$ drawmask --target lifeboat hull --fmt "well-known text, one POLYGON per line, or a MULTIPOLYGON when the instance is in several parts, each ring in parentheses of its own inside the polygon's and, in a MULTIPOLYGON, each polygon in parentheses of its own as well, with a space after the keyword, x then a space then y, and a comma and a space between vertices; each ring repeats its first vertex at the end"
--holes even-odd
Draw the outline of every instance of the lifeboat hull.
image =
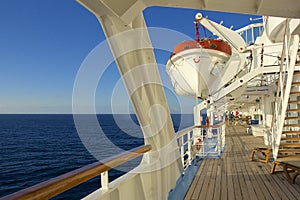
POLYGON ((170 77, 175 91, 178 95, 187 97, 196 98, 207 98, 212 90, 211 86, 212 86, 215 81, 220 81, 221 77, 220 74, 224 69, 228 60, 229 60, 231 52, 226 52, 210 48, 205 48, 201 46, 194 46, 191 48, 189 48, 179 51, 177 46, 174 51, 175 54, 168 60, 166 68, 167 72, 170 77))
MULTIPOLYGON (((264 24, 264 28, 268 37, 271 41, 275 43, 279 42, 283 42, 284 35, 285 31, 286 23, 286 18, 276 17, 266 17, 265 20, 264 24)), ((289 22, 289 28, 290 34, 291 34, 295 35, 300 34, 300 19, 291 19, 287 22, 289 22)))

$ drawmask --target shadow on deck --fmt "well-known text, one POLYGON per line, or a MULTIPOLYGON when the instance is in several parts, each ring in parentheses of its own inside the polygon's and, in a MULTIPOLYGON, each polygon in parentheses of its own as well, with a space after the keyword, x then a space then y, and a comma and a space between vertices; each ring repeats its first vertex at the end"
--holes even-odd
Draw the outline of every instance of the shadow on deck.
POLYGON ((265 147, 262 137, 255 137, 246 133, 245 127, 237 125, 239 126, 227 126, 226 131, 226 148, 222 155, 221 159, 204 159, 194 179, 186 196, 185 199, 199 199, 203 200, 216 199, 220 200, 247 199, 255 199, 259 200, 268 199, 300 199, 300 178, 297 179, 295 184, 290 184, 287 180, 283 173, 270 174, 271 164, 267 164, 259 162, 250 161, 249 159, 251 151, 254 147, 265 147))

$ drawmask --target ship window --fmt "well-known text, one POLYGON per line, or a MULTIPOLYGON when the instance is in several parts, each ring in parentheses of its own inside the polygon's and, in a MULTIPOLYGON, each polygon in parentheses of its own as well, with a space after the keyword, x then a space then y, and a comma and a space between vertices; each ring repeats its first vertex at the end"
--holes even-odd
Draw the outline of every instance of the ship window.
POLYGON ((215 49, 216 47, 217 49, 217 45, 215 44, 211 44, 210 47, 211 48, 215 49))

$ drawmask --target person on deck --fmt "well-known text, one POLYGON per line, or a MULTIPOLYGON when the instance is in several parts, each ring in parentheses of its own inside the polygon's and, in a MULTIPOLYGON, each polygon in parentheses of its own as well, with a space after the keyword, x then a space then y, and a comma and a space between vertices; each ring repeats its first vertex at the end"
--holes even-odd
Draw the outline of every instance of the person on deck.
POLYGON ((210 118, 206 117, 206 126, 209 127, 209 119, 210 118))
POLYGON ((230 112, 228 116, 229 120, 229 123, 232 123, 234 121, 234 117, 232 111, 231 114, 230 112))

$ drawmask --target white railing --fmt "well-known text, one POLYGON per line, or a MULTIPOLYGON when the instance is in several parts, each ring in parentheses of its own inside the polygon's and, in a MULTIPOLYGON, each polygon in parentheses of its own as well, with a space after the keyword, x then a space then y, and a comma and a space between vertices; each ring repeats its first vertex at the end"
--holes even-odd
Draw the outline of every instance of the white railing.
POLYGON ((254 23, 256 24, 251 24, 240 29, 236 30, 236 31, 245 41, 248 44, 254 43, 257 37, 260 36, 263 30, 263 24, 261 23, 254 23))
POLYGON ((193 132, 194 126, 185 129, 178 132, 176 136, 180 152, 181 158, 181 159, 184 169, 189 166, 191 162, 195 157, 196 156, 194 152, 193 145, 193 132))
POLYGON ((178 132, 176 136, 180 152, 181 158, 184 169, 189 166, 196 156, 204 158, 205 157, 220 157, 223 150, 225 146, 225 128, 226 126, 224 122, 216 125, 210 126, 196 126, 190 127, 178 132), (193 135, 194 128, 201 128, 201 135, 197 137, 193 135), (206 133, 210 131, 212 134, 212 138, 208 138, 206 133))
POLYGON ((225 146, 225 129, 226 125, 223 121, 222 123, 208 127, 204 129, 202 129, 201 134, 202 132, 202 137, 201 135, 202 140, 199 144, 198 150, 197 152, 197 156, 204 158, 205 157, 213 157, 217 158, 221 156, 222 151, 225 146), (212 133, 210 134, 207 133, 212 133), (212 136, 210 137, 207 136, 212 136))
POLYGON ((280 72, 279 70, 278 85, 276 94, 275 107, 275 111, 273 115, 272 124, 271 131, 272 129, 272 138, 273 158, 276 160, 280 144, 284 123, 289 98, 291 89, 294 70, 295 66, 296 56, 298 48, 299 39, 297 36, 291 37, 289 26, 289 19, 287 19, 286 22, 284 38, 283 47, 281 57, 280 72))
POLYGON ((108 175, 108 170, 109 170, 142 155, 147 152, 151 150, 151 145, 144 145, 122 153, 112 157, 102 160, 72 171, 54 178, 35 185, 25 189, 19 191, 4 197, 0 198, 1 200, 24 199, 22 200, 43 199, 49 199, 68 190, 93 178, 101 174, 101 178, 102 190, 108 190, 109 186, 108 175))

